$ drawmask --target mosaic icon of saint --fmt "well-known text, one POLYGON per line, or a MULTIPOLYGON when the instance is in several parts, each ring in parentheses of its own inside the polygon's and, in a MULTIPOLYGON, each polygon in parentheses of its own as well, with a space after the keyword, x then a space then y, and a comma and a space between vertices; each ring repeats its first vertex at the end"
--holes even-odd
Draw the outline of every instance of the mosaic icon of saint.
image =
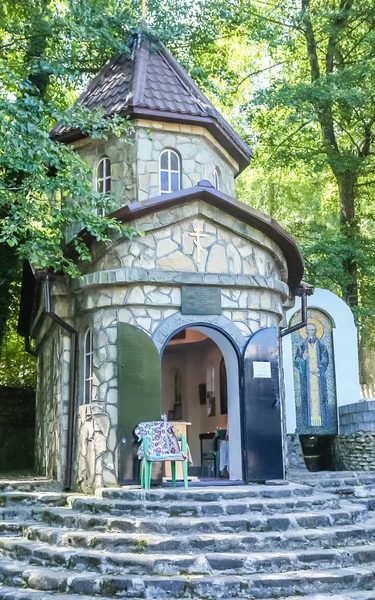
POLYGON ((304 422, 307 426, 318 427, 327 426, 328 406, 328 400, 326 374, 329 362, 329 358, 327 348, 321 340, 323 333, 323 326, 317 319, 309 318, 306 328, 300 332, 301 337, 304 338, 301 344, 298 346, 295 357, 295 365, 299 372, 300 378, 300 389, 304 422))

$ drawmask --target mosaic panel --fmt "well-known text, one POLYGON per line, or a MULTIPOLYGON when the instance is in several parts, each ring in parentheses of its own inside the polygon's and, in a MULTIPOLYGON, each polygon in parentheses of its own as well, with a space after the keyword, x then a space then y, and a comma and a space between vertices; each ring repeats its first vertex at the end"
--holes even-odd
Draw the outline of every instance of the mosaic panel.
MULTIPOLYGON (((321 311, 312 308, 308 310, 308 325, 292 334, 292 343, 297 432, 301 434, 336 434, 338 430, 337 419, 337 403, 335 379, 335 369, 332 330, 332 323, 328 316, 321 311)), ((294 325, 301 321, 301 312, 296 312, 289 325, 294 325)))

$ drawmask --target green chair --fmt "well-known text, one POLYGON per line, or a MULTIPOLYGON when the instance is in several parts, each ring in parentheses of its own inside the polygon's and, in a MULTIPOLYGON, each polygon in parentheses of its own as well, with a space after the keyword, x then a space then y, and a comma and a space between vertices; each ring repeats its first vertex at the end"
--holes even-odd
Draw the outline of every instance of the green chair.
POLYGON ((139 424, 135 430, 136 435, 141 439, 141 444, 138 450, 138 457, 141 461, 141 488, 147 490, 151 488, 152 464, 155 462, 171 462, 172 487, 176 487, 176 462, 181 462, 185 489, 188 489, 188 470, 187 447, 186 436, 181 436, 181 448, 171 425, 167 421, 164 414, 160 422, 144 422, 139 424))
POLYGON ((206 452, 202 453, 201 461, 202 469, 202 477, 204 474, 204 461, 212 461, 213 459, 214 464, 214 468, 215 478, 220 478, 220 452, 218 448, 219 441, 225 439, 228 430, 217 430, 213 438, 212 442, 211 449, 206 452))
POLYGON ((142 438, 144 449, 144 455, 141 464, 141 488, 144 489, 149 490, 151 486, 152 470, 152 466, 154 462, 171 462, 171 467, 172 487, 176 487, 176 462, 182 462, 182 467, 184 484, 184 488, 188 489, 188 475, 187 452, 187 447, 186 436, 181 436, 181 454, 185 456, 185 459, 181 460, 180 455, 176 456, 175 461, 171 457, 165 458, 158 458, 158 460, 150 460, 147 458, 148 448, 148 437, 142 438))

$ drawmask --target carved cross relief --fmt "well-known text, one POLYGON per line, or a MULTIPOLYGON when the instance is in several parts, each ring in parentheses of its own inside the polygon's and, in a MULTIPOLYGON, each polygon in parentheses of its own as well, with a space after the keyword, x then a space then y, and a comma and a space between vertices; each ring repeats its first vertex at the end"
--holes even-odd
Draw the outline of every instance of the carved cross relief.
POLYGON ((201 263, 200 262, 201 251, 202 249, 201 242, 201 238, 204 238, 208 236, 202 232, 204 231, 198 226, 197 225, 193 231, 189 233, 190 236, 195 238, 194 241, 197 250, 196 252, 196 256, 197 264, 201 263))

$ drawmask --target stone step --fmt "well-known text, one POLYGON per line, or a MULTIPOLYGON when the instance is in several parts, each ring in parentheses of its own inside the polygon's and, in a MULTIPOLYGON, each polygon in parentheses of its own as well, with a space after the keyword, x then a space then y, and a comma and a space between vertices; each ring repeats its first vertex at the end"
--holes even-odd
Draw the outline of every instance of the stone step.
POLYGON ((25 492, 13 491, 11 492, 5 492, 0 495, 0 507, 4 507, 25 506, 43 505, 50 506, 65 506, 67 501, 68 494, 60 492, 25 492))
POLYGON ((31 566, 19 561, 1 559, 0 564, 0 581, 6 585, 21 587, 25 585, 32 589, 44 591, 57 591, 61 593, 77 594, 83 596, 103 596, 111 598, 122 596, 134 598, 204 598, 277 598, 288 596, 300 596, 316 593, 317 588, 323 593, 337 593, 343 591, 372 589, 375 579, 375 564, 371 563, 364 567, 310 570, 301 570, 269 574, 259 573, 251 575, 180 576, 148 575, 143 576, 126 574, 117 575, 86 573, 77 573, 63 568, 59 569, 31 566))
POLYGON ((226 533, 170 535, 142 534, 111 532, 107 533, 32 525, 25 529, 25 538, 30 540, 73 549, 93 549, 112 552, 135 552, 143 554, 169 552, 192 554, 207 552, 260 552, 278 549, 287 550, 292 550, 313 548, 344 547, 348 545, 375 543, 375 522, 370 520, 353 525, 341 525, 328 528, 302 529, 279 532, 226 533))
POLYGON ((0 521, 0 536, 14 535, 18 533, 20 535, 22 535, 24 527, 24 526, 23 522, 12 521, 6 522, 8 521, 0 521))
POLYGON ((181 501, 185 502, 196 501, 201 503, 206 502, 215 502, 229 500, 238 500, 254 498, 289 498, 293 496, 306 496, 311 497, 311 487, 297 483, 284 481, 282 485, 278 485, 273 482, 266 484, 250 484, 238 486, 230 486, 228 487, 220 486, 205 488, 190 488, 186 490, 181 487, 174 488, 153 488, 149 491, 141 490, 139 486, 130 486, 118 488, 99 488, 96 492, 96 497, 101 498, 120 500, 132 502, 143 502, 148 501, 155 502, 159 501, 172 503, 181 501))
MULTIPOLYGON (((82 596, 74 594, 65 594, 41 592, 30 588, 26 589, 22 589, 13 587, 0 585, 0 600, 82 600, 82 596)), ((325 594, 302 596, 307 600, 375 600, 375 591, 351 591, 347 592, 342 592, 338 595, 325 594)), ((284 600, 301 600, 301 596, 290 596, 282 598, 284 600)), ((178 600, 177 598, 168 596, 168 600, 178 600)), ((108 598, 100 597, 100 600, 109 600, 108 598)), ((144 600, 142 599, 132 597, 132 600, 144 600)), ((240 600, 241 599, 232 597, 230 600, 240 600)), ((220 598, 220 600, 229 600, 228 598, 220 598)), ((270 600, 275 600, 275 597, 267 599, 270 600)))
POLYGON ((235 552, 227 553, 209 551, 204 553, 192 554, 144 554, 133 552, 105 552, 89 549, 70 549, 14 538, 0 538, 0 553, 5 556, 28 562, 32 565, 55 567, 62 567, 76 571, 92 571, 105 574, 178 575, 188 573, 192 575, 211 574, 231 574, 246 575, 260 573, 280 573, 292 570, 307 569, 334 569, 375 562, 375 545, 350 546, 340 549, 320 549, 310 550, 304 549, 292 551, 275 550, 266 552, 246 553, 235 552))
POLYGON ((35 520, 47 524, 79 529, 94 529, 100 531, 110 530, 131 533, 173 533, 182 534, 195 532, 206 533, 219 533, 249 531, 284 531, 288 529, 327 527, 334 525, 354 523, 367 518, 367 508, 361 505, 342 501, 340 509, 330 509, 290 513, 281 513, 276 515, 250 514, 246 516, 214 516, 202 518, 194 517, 174 517, 160 516, 156 519, 150 516, 141 518, 106 515, 89 515, 65 508, 33 508, 32 515, 35 520))
POLYGON ((172 503, 164 501, 141 501, 135 502, 112 500, 97 499, 90 497, 70 496, 67 501, 68 506, 77 511, 93 514, 127 515, 134 515, 138 517, 150 515, 165 515, 173 517, 185 516, 202 517, 217 515, 235 515, 259 512, 266 514, 271 514, 279 512, 290 512, 306 510, 315 510, 327 508, 336 508, 341 500, 337 497, 329 494, 314 494, 314 497, 303 497, 293 496, 289 498, 270 498, 225 500, 214 502, 213 501, 201 503, 195 500, 176 501, 172 503))
MULTIPOLYGON (((304 595, 305 600, 375 600, 375 591, 362 591, 354 590, 356 591, 342 592, 339 594, 330 595, 323 594, 315 595, 304 595)), ((292 597, 288 596, 282 600, 301 600, 301 596, 294 596, 292 597)), ((269 600, 274 600, 273 598, 269 600)))
MULTIPOLYGON (((43 591, 35 590, 30 588, 24 589, 2 585, 0 583, 0 600, 82 600, 82 596, 74 594, 47 593, 43 591)), ((100 600, 110 600, 107 598, 101 597, 100 600)), ((142 600, 140 599, 134 598, 131 600, 142 600)), ((172 598, 169 600, 177 600, 172 598)))
POLYGON ((57 492, 62 491, 62 485, 53 480, 42 477, 27 477, 18 479, 16 478, 5 478, 0 476, 0 491, 13 492, 11 491, 28 492, 57 492))

